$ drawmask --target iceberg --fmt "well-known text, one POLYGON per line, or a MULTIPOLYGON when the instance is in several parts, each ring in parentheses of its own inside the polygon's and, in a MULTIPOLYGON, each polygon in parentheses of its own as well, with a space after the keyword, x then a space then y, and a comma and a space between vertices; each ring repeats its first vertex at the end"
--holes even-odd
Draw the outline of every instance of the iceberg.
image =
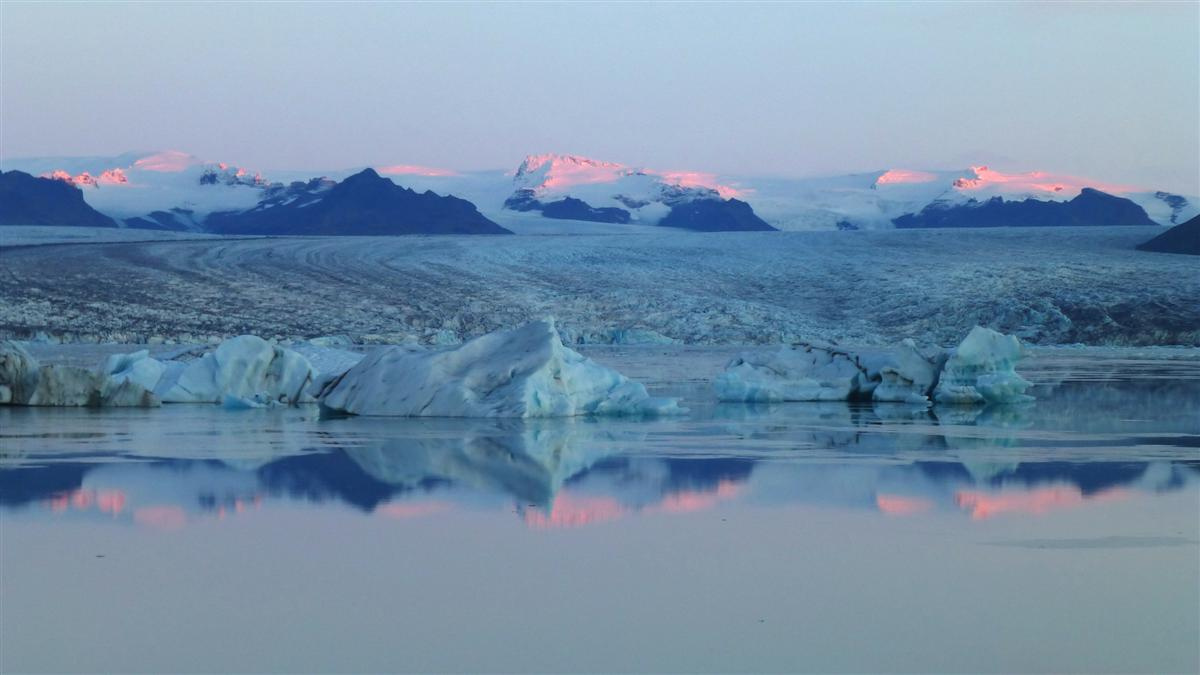
POLYGON ((767 353, 745 353, 731 360, 722 374, 716 379, 715 386, 719 400, 729 402, 836 401, 865 398, 869 396, 875 384, 864 366, 856 355, 833 347, 804 343, 767 353))
POLYGON ((42 365, 20 345, 14 342, 0 343, 0 404, 30 406, 89 407, 154 407, 162 402, 146 387, 131 379, 115 380, 100 370, 94 371, 79 367, 58 364, 42 365))
POLYGON ((305 357, 291 350, 272 344, 257 336, 243 335, 222 342, 216 349, 189 363, 181 369, 167 369, 157 386, 157 390, 164 402, 179 403, 222 403, 227 396, 243 399, 269 400, 287 403, 299 402, 303 398, 305 388, 318 374, 305 357))
POLYGON ((921 349, 909 338, 890 350, 849 351, 838 347, 803 343, 766 353, 745 353, 732 360, 713 383, 719 400, 729 402, 837 401, 862 401, 891 402, 928 406, 931 401, 944 404, 1001 404, 1033 400, 1025 392, 1032 385, 1015 372, 1014 367, 1023 354, 1019 339, 977 325, 955 350, 921 349))
POLYGON ((329 380, 317 394, 323 412, 373 416, 519 418, 576 416, 581 415, 652 415, 681 413, 677 400, 649 396, 644 386, 563 346, 552 318, 478 337, 452 349, 414 352, 397 346, 377 349, 339 377, 329 380))
POLYGON ((1025 393, 1032 384, 1014 371, 1015 364, 1023 357, 1023 349, 1019 339, 977 325, 949 356, 943 368, 934 396, 936 402, 945 404, 1008 403, 1027 401, 1034 399, 1025 393))
POLYGON ((921 352, 912 339, 905 339, 890 355, 889 361, 878 369, 879 383, 875 388, 872 395, 873 401, 915 404, 928 404, 932 393, 947 357, 943 350, 931 356, 921 352))

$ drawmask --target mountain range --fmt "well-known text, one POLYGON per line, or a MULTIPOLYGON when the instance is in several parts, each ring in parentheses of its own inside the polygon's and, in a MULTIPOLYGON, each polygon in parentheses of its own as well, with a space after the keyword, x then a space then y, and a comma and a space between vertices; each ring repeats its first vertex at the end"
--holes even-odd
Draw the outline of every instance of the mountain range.
POLYGON ((662 227, 703 232, 815 229, 944 228, 1023 226, 1175 225, 1200 214, 1200 200, 1170 193, 1044 172, 1009 173, 983 166, 957 171, 895 169, 823 178, 727 178, 704 172, 652 170, 572 155, 529 155, 512 171, 461 171, 409 165, 391 165, 346 171, 261 173, 223 163, 207 162, 177 150, 103 157, 6 159, 0 181, 0 224, 64 224, 196 231, 229 234, 371 235, 637 232, 662 227))

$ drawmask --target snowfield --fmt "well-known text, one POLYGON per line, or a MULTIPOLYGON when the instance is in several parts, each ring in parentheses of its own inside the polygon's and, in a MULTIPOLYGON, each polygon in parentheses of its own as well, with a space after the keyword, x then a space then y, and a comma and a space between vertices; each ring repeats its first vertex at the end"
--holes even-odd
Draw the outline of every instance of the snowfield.
POLYGON ((448 344, 553 315, 566 343, 652 342, 673 340, 690 344, 762 344, 816 339, 861 345, 890 345, 907 336, 922 344, 954 345, 977 323, 1037 344, 1200 345, 1200 267, 1192 257, 1134 251, 1134 246, 1154 234, 1145 228, 1002 229, 692 234, 674 231, 628 236, 305 238, 220 239, 15 246, 0 247, 0 337, 30 338, 39 332, 68 342, 207 342, 244 333, 284 339, 342 335, 355 342, 448 344))

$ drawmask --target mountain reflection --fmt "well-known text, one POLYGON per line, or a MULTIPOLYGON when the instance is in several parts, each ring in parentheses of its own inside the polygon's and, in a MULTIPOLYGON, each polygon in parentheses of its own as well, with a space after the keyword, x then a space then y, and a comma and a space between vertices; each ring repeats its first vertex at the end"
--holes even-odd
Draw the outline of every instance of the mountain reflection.
POLYGON ((699 513, 733 502, 764 507, 818 505, 907 518, 954 512, 971 519, 1039 516, 1055 511, 1197 487, 1200 465, 1189 453, 1197 436, 1172 429, 1115 428, 1084 433, 1055 431, 1043 408, 953 409, 817 404, 767 407, 721 405, 692 420, 616 421, 343 420, 317 421, 218 411, 188 412, 184 427, 197 429, 186 442, 172 443, 162 428, 143 434, 132 423, 89 443, 85 460, 57 436, 18 443, 8 441, 0 459, 0 508, 19 517, 91 518, 171 531, 195 522, 235 518, 270 505, 300 502, 346 506, 387 519, 410 520, 474 512, 510 512, 531 529, 591 526, 637 516, 699 513), (217 429, 234 418, 243 436, 217 429))

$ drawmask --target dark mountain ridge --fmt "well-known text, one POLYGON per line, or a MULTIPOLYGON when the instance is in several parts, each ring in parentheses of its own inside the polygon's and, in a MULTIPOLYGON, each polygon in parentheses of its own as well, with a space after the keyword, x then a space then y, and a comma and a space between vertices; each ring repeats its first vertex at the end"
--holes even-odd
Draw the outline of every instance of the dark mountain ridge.
POLYGON ((214 212, 205 220, 205 229, 216 234, 294 235, 340 235, 363 236, 417 234, 511 234, 511 232, 482 215, 472 202, 451 196, 441 196, 431 191, 420 193, 397 185, 369 168, 330 186, 318 181, 294 184, 303 194, 294 195, 296 199, 285 199, 288 195, 273 194, 250 210, 214 212))
POLYGON ((117 223, 111 218, 97 211, 84 201, 82 190, 64 181, 38 177, 19 171, 0 172, 0 225, 34 225, 96 227, 117 227, 117 223))

